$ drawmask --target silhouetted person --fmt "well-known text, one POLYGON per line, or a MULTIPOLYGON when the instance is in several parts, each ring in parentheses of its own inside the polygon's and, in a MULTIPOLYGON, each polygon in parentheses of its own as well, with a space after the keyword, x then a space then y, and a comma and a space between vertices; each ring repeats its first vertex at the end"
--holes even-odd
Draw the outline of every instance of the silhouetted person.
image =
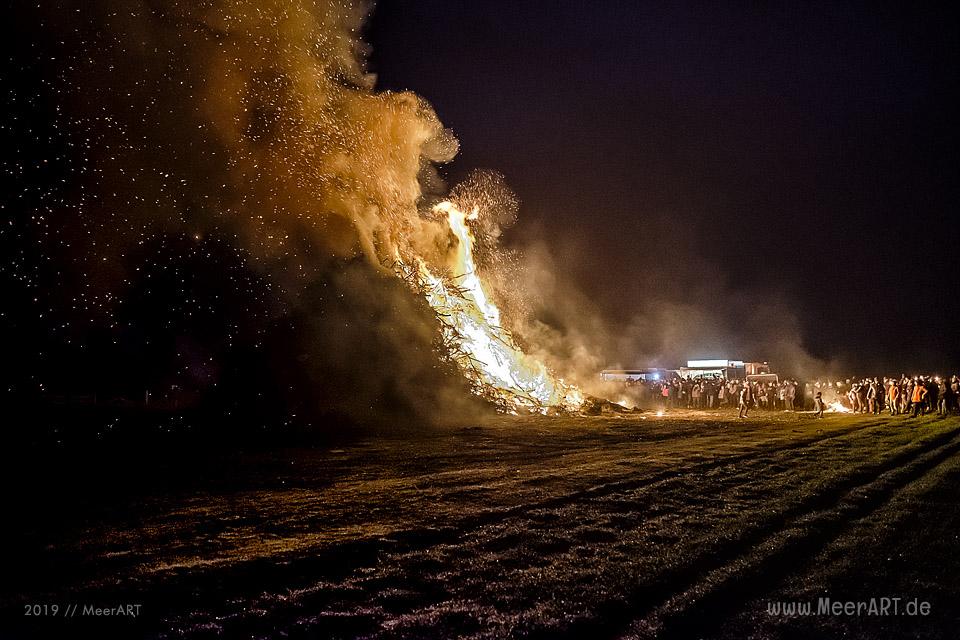
POLYGON ((815 397, 814 404, 816 412, 815 417, 818 418, 822 418, 824 414, 825 407, 825 403, 822 397, 822 392, 818 391, 815 397))
POLYGON ((938 384, 938 401, 937 410, 939 415, 947 415, 950 411, 952 404, 952 391, 950 386, 945 379, 938 384))
POLYGON ((938 406, 939 390, 937 382, 931 377, 926 382, 925 386, 927 393, 925 403, 925 409, 929 408, 932 413, 938 406))
POLYGON ((753 399, 749 383, 745 383, 740 392, 739 399, 739 412, 738 417, 743 418, 748 417, 748 413, 753 399))
POLYGON ((876 413, 877 401, 877 386, 874 382, 870 382, 868 386, 867 394, 868 412, 872 414, 876 413))

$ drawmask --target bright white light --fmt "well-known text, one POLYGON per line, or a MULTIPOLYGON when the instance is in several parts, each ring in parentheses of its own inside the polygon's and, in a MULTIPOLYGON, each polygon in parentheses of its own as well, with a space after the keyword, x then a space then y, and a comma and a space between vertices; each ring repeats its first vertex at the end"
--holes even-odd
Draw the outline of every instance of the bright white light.
POLYGON ((689 360, 686 365, 693 368, 710 367, 724 367, 731 366, 729 361, 725 359, 715 359, 711 360, 689 360))

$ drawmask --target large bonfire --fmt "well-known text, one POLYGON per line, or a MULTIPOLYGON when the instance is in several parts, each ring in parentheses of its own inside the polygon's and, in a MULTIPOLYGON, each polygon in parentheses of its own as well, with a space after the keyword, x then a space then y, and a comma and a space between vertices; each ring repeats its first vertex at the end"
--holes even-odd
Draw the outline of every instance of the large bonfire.
POLYGON ((447 224, 457 240, 456 248, 449 257, 449 277, 433 273, 422 258, 416 256, 409 261, 397 254, 397 273, 423 295, 441 323, 444 342, 443 350, 458 366, 470 382, 475 393, 489 400, 505 411, 512 413, 528 412, 571 411, 579 409, 584 401, 583 393, 575 386, 554 375, 543 362, 525 353, 519 348, 510 332, 502 325, 500 312, 485 290, 473 257, 474 237, 468 222, 477 218, 480 213, 475 207, 468 215, 451 202, 445 200, 434 207, 435 213, 446 218, 447 224))

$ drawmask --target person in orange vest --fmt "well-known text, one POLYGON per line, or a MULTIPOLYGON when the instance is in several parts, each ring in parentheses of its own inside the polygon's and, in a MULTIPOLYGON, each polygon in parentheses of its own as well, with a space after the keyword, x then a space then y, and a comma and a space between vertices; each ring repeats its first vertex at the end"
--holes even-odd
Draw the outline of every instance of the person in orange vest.
POLYGON ((928 392, 924 384, 917 382, 914 387, 912 399, 913 407, 913 418, 925 414, 925 400, 928 392))
POLYGON ((888 391, 888 401, 890 413, 892 415, 897 415, 899 412, 899 398, 900 390, 896 380, 891 380, 888 391))

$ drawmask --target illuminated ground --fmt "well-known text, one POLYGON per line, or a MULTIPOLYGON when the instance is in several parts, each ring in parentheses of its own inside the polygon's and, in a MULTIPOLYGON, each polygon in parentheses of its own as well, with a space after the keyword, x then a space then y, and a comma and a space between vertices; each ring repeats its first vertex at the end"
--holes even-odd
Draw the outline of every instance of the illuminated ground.
POLYGON ((103 631, 147 636, 342 637, 662 637, 666 638, 951 637, 959 624, 960 419, 828 416, 824 421, 798 414, 760 414, 744 422, 692 412, 680 416, 514 419, 413 439, 378 439, 339 448, 303 448, 264 454, 230 454, 202 468, 170 469, 171 482, 134 495, 83 497, 55 523, 26 523, 25 540, 4 593, 6 626, 20 634, 78 629, 79 621, 25 620, 22 615, 24 602, 143 602, 144 616, 135 622, 102 622, 103 631), (888 596, 929 601, 933 612, 928 617, 832 616, 786 618, 767 614, 768 600, 813 601, 824 595, 839 601, 888 596))

